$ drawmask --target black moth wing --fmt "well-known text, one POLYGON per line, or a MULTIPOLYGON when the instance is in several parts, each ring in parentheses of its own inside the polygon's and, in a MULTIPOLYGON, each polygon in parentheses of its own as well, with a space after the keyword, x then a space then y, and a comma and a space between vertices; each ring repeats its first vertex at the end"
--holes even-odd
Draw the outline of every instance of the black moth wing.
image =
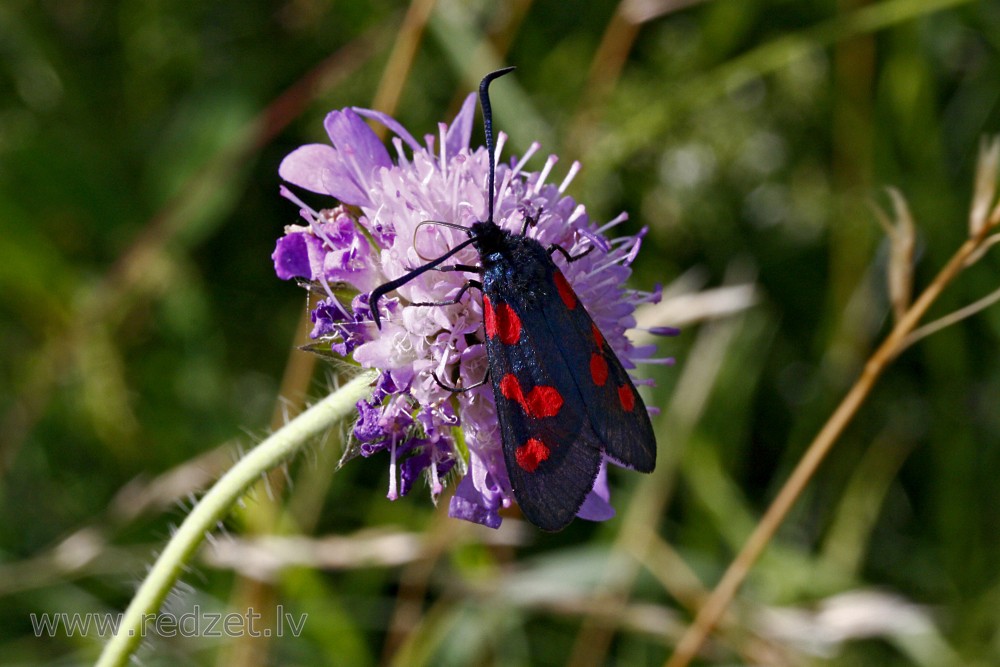
POLYGON ((560 347, 566 364, 571 370, 591 423, 603 445, 604 453, 624 466, 645 473, 653 472, 656 460, 656 442, 648 411, 627 372, 558 268, 550 261, 553 273, 551 282, 556 285, 556 295, 548 295, 544 305, 550 331, 566 342, 560 347))
POLYGON ((591 426, 571 376, 560 357, 559 340, 550 336, 544 323, 544 314, 536 310, 526 310, 516 295, 492 295, 484 291, 484 307, 499 308, 510 307, 518 316, 521 326, 519 340, 515 343, 505 343, 497 336, 485 338, 490 372, 503 444, 504 459, 513 492, 523 514, 531 523, 547 531, 560 531, 573 520, 593 486, 601 464, 601 442, 591 426), (528 399, 536 388, 554 388, 563 400, 556 414, 549 416, 531 416, 525 406, 533 405, 528 399), (547 459, 538 461, 537 452, 524 452, 519 463, 518 448, 531 447, 533 440, 546 450, 547 459), (510 377, 515 378, 523 400, 510 396, 510 377), (504 391, 505 377, 508 384, 507 396, 504 391))
POLYGON ((648 415, 624 369, 599 334, 580 303, 541 244, 522 236, 508 235, 501 251, 483 253, 483 284, 486 343, 492 383, 502 435, 505 461, 514 494, 527 520, 546 530, 560 530, 573 520, 593 486, 601 461, 601 452, 634 469, 650 472, 655 464, 655 443, 648 415), (605 359, 608 376, 603 387, 595 386, 589 364, 594 353, 605 359), (623 386, 635 400, 629 411, 624 410, 618 393, 623 386), (542 450, 541 460, 529 443, 542 450), (560 401, 548 400, 555 391, 560 401), (571 297, 575 308, 567 307, 571 297))

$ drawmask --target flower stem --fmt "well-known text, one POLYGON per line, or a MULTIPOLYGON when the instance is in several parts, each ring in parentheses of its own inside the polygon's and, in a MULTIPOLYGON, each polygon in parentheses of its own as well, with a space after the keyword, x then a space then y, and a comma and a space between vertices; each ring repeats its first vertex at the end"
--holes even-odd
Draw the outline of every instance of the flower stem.
POLYGON ((674 653, 664 667, 687 667, 732 601, 749 572, 776 532, 843 430, 848 425, 882 373, 908 344, 908 337, 946 286, 965 268, 967 260, 977 252, 995 226, 996 221, 990 221, 994 223, 967 240, 917 299, 906 311, 883 342, 865 364, 860 376, 809 446, 801 459, 702 607, 678 643, 674 653))
POLYGON ((352 411, 356 402, 369 394, 375 377, 373 372, 365 371, 290 421, 242 458, 211 487, 178 528, 155 563, 126 610, 115 634, 105 646, 96 667, 121 667, 125 665, 143 637, 145 626, 155 615, 185 566, 207 535, 230 510, 233 505, 260 476, 297 453, 313 438, 325 431, 352 411))

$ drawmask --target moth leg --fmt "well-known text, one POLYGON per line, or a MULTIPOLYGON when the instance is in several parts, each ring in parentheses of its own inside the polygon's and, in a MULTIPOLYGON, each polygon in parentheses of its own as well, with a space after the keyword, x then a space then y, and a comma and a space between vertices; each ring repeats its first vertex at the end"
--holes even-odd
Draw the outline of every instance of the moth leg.
POLYGON ((469 391, 485 384, 489 379, 489 372, 488 370, 482 380, 466 387, 453 387, 446 384, 439 378, 436 372, 432 373, 432 376, 436 383, 442 388, 453 393, 463 393, 469 391))
POLYGON ((463 272, 482 273, 483 269, 479 266, 458 264, 454 265, 450 265, 434 269, 440 271, 463 272))
POLYGON ((447 265, 430 269, 434 271, 451 272, 463 272, 482 273, 482 267, 472 265, 456 264, 454 265, 447 265))
POLYGON ((521 235, 524 236, 530 226, 534 226, 540 218, 543 212, 543 208, 539 208, 537 212, 534 216, 526 215, 522 226, 521 235))
POLYGON ((444 306, 453 305, 459 303, 462 297, 469 288, 474 288, 482 290, 482 285, 479 281, 471 280, 464 284, 460 290, 454 298, 449 300, 437 302, 416 302, 409 304, 413 306, 424 306, 428 307, 433 306, 444 306))
POLYGON ((568 263, 572 263, 582 258, 594 250, 595 245, 591 245, 584 251, 576 255, 572 255, 563 247, 557 244, 551 244, 547 250, 547 251, 550 256, 557 251, 565 258, 568 263))

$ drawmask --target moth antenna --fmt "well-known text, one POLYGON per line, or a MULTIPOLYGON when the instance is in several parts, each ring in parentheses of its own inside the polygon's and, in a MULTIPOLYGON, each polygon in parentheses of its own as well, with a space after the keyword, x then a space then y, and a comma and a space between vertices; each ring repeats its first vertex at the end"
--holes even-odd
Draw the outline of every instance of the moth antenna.
POLYGON ((479 94, 484 119, 485 137, 489 163, 488 186, 488 222, 494 222, 494 196, 495 174, 495 148, 492 127, 492 112, 488 92, 489 84, 494 80, 516 69, 512 66, 497 70, 486 75, 480 83, 479 94))
POLYGON ((425 220, 417 224, 414 232, 414 236, 422 226, 429 225, 435 225, 448 227, 463 232, 468 236, 472 236, 472 232, 471 229, 465 226, 454 223, 432 220, 425 220))
POLYGON ((421 222, 415 227, 413 235, 412 244, 417 253, 418 257, 425 261, 429 261, 429 259, 420 254, 419 250, 417 248, 417 235, 421 227, 429 225, 439 225, 455 229, 463 232, 468 236, 472 236, 471 230, 467 227, 458 224, 441 221, 427 220, 421 222))
POLYGON ((424 273, 435 268, 454 255, 473 243, 475 239, 471 238, 456 246, 438 258, 423 265, 394 280, 387 282, 372 290, 369 297, 369 304, 376 327, 380 329, 381 325, 380 315, 378 309, 378 301, 385 295, 424 273))
MULTIPOLYGON (((456 246, 443 255, 419 267, 396 279, 383 284, 371 291, 369 297, 369 304, 376 327, 381 329, 381 319, 378 309, 378 302, 383 296, 422 274, 433 269, 475 241, 470 229, 451 223, 437 222, 436 224, 462 229, 470 238, 456 246)), ((489 163, 488 188, 488 203, 489 207, 488 222, 493 222, 495 171, 495 148, 492 129, 492 114, 488 91, 489 84, 495 79, 512 71, 516 67, 507 67, 487 74, 480 83, 479 95, 484 117, 485 133, 489 163)), ((424 221, 424 224, 432 221, 424 221)))

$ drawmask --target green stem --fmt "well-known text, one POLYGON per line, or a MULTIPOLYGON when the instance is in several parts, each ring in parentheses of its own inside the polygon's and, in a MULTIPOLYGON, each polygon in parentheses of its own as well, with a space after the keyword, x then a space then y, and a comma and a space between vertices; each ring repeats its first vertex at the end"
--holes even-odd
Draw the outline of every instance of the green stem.
POLYGON ((352 411, 356 402, 369 394, 376 374, 367 370, 289 422, 238 461, 203 497, 183 522, 153 566, 126 610, 116 633, 106 645, 97 663, 97 667, 124 667, 141 640, 146 623, 153 619, 187 563, 210 531, 214 530, 218 522, 227 515, 234 504, 263 474, 299 452, 311 439, 329 429, 332 425, 352 411))

